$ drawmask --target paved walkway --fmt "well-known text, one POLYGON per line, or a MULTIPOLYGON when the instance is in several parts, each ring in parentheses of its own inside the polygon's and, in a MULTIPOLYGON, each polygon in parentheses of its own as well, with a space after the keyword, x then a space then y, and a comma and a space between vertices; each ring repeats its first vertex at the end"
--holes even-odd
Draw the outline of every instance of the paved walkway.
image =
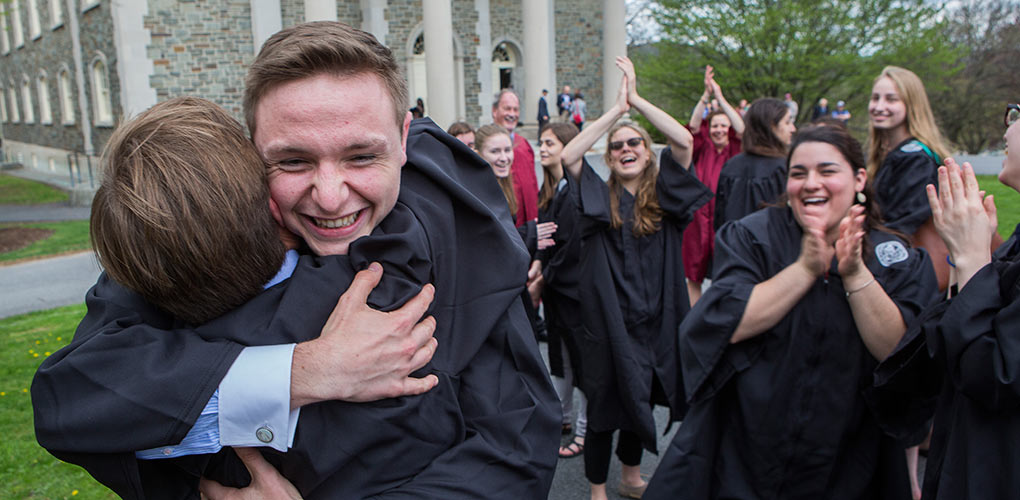
POLYGON ((100 273, 100 269, 92 252, 83 252, 75 254, 26 262, 7 266, 0 266, 0 314, 0 318, 63 306, 82 303, 87 291, 96 281, 100 273))

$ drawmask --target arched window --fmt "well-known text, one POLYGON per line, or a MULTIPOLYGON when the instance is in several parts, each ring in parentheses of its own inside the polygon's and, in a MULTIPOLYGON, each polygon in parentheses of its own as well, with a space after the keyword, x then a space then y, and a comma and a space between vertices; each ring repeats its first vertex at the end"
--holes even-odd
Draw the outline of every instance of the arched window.
POLYGON ((69 70, 65 67, 60 70, 58 77, 58 91, 60 102, 61 115, 62 123, 66 125, 75 123, 75 116, 74 103, 72 89, 72 82, 69 70))
POLYGON ((47 78, 45 73, 40 73, 37 79, 37 90, 39 105, 40 123, 49 125, 52 124, 52 113, 50 101, 50 97, 47 78))
POLYGON ((20 0, 12 0, 10 4, 10 9, 9 11, 12 23, 12 30, 13 42, 15 47, 20 47, 24 45, 24 37, 20 14, 20 0))
POLYGON ((27 76, 23 76, 22 83, 22 109, 24 117, 24 123, 34 123, 35 119, 31 93, 31 84, 29 79, 27 76))
POLYGON ((3 54, 7 54, 10 52, 10 48, 8 36, 8 30, 7 15, 0 15, 0 50, 3 54))
POLYGON ((113 117, 110 88, 109 83, 107 69, 104 59, 101 55, 92 61, 91 70, 91 77, 94 111, 94 122, 98 125, 113 126, 113 117))
POLYGON ((55 28, 63 24, 63 8, 62 4, 63 0, 49 0, 51 28, 55 28))
POLYGON ((8 102, 10 106, 10 117, 12 123, 16 123, 20 121, 20 116, 18 104, 16 94, 16 88, 12 81, 7 90, 7 96, 8 102))
POLYGON ((41 32, 40 20, 39 18, 37 0, 27 0, 27 12, 30 38, 35 39, 41 36, 41 32))

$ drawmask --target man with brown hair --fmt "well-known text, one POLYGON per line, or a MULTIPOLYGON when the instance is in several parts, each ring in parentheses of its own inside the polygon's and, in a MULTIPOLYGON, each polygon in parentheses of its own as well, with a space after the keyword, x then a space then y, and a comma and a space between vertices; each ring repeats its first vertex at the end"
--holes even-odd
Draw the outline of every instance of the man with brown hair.
MULTIPOLYGON (((492 211, 501 196, 486 165, 465 147, 427 121, 412 123, 403 107, 406 91, 392 54, 369 35, 339 23, 321 22, 290 27, 269 39, 250 69, 245 92, 245 114, 254 144, 267 165, 272 215, 317 254, 348 263, 332 273, 318 273, 322 259, 303 255, 287 287, 273 286, 241 308, 192 329, 101 282, 90 293, 90 311, 71 345, 42 367, 33 385, 39 441, 56 454, 76 460, 128 498, 162 494, 169 483, 195 488, 200 473, 230 486, 245 486, 248 476, 231 450, 159 460, 135 460, 133 450, 163 447, 172 455, 223 377, 208 366, 189 362, 219 345, 292 344, 288 406, 302 409, 290 448, 288 426, 250 428, 255 439, 284 440, 283 448, 259 450, 307 498, 541 498, 547 494, 556 460, 557 404, 521 304, 528 257, 505 214, 492 211), (349 283, 354 272, 378 260, 387 271, 367 301, 386 311, 404 303, 430 281, 436 284, 435 299, 429 309, 439 347, 426 369, 437 385, 426 394, 363 404, 344 403, 352 391, 326 382, 346 348, 317 333, 345 318, 344 301, 330 314, 343 285, 334 287, 334 294, 304 293, 301 280, 349 283), (94 355, 116 364, 114 371, 136 373, 132 382, 104 374, 94 355), (184 364, 154 369, 146 360, 162 360, 168 354, 184 364), (102 381, 75 382, 83 373, 100 373, 102 381), (178 336, 200 341, 176 344, 178 336)), ((264 363, 267 370, 281 363, 275 358, 264 363)), ((279 384, 279 378, 269 376, 262 384, 279 384)))
POLYGON ((110 138, 103 158, 103 180, 92 201, 90 234, 97 258, 109 277, 189 324, 201 324, 236 308, 262 291, 283 264, 286 250, 268 208, 269 194, 263 162, 238 122, 210 101, 184 96, 159 103, 116 130, 110 138))

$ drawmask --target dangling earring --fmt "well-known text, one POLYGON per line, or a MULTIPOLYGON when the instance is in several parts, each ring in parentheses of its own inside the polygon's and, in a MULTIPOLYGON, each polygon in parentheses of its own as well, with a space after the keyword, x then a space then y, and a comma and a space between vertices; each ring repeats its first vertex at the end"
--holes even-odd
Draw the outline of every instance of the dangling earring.
POLYGON ((788 198, 786 202, 787 206, 792 208, 791 200, 788 198))
POLYGON ((863 205, 867 201, 867 197, 866 196, 863 192, 859 191, 856 194, 856 200, 858 203, 863 205))

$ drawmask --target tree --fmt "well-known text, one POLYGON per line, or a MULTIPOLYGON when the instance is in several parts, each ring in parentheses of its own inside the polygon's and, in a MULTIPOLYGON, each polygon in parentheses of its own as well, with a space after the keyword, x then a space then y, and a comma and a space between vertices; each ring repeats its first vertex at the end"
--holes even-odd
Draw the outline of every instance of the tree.
POLYGON ((776 97, 788 92, 800 103, 798 122, 806 121, 819 97, 846 100, 855 116, 850 125, 866 128, 866 104, 873 79, 886 64, 897 64, 913 69, 923 79, 954 72, 958 53, 941 33, 940 8, 924 0, 718 0, 710 2, 699 0, 661 0, 655 5, 656 18, 662 27, 662 41, 653 48, 635 51, 643 86, 677 116, 687 116, 703 89, 703 69, 707 63, 716 67, 717 79, 732 103, 741 98, 776 97))
POLYGON ((1004 103, 1020 100, 1020 86, 1016 70, 1020 55, 1020 3, 1014 0, 970 0, 953 9, 947 17, 947 37, 964 52, 962 59, 963 69, 948 79, 946 88, 932 93, 933 107, 943 132, 948 139, 969 153, 978 153, 1001 141, 1003 133, 1002 118, 1004 103))

